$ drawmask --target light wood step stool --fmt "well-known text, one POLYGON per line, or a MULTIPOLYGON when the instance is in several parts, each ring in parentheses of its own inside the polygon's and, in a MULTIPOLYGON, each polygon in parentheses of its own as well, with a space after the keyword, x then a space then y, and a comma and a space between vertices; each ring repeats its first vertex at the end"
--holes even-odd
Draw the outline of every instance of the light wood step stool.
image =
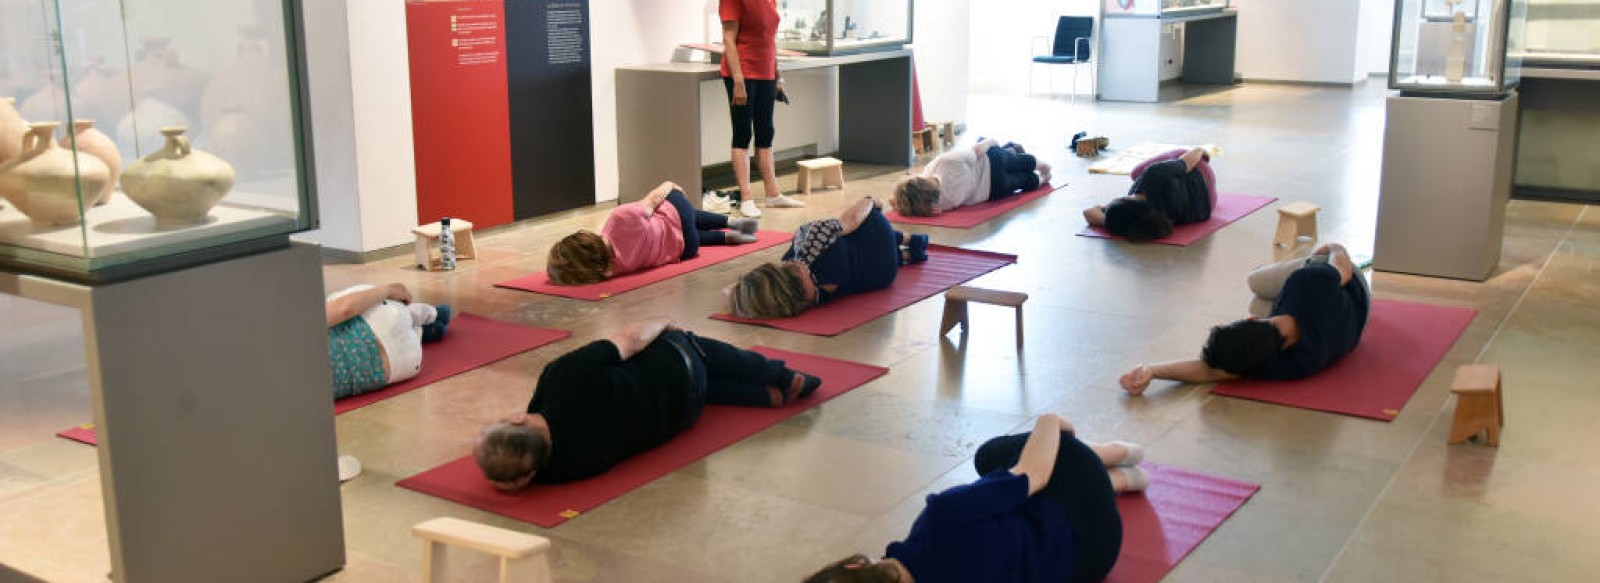
MULTIPOLYGON (((412 232, 416 237, 414 244, 416 266, 426 270, 435 270, 440 260, 436 249, 441 227, 439 221, 413 228, 412 232)), ((470 259, 475 257, 475 243, 472 232, 473 224, 465 219, 451 218, 451 230, 455 237, 457 259, 470 259)))
POLYGON ((929 126, 912 131, 912 139, 915 153, 919 154, 937 149, 937 143, 934 127, 929 126))
POLYGON ((1481 432, 1486 433, 1486 443, 1491 446, 1498 446, 1501 429, 1504 423, 1501 369, 1496 364, 1471 364, 1458 367, 1450 389, 1457 397, 1455 413, 1450 432, 1448 444, 1456 444, 1464 442, 1481 432))
POLYGON ((964 335, 970 330, 968 311, 967 306, 969 302, 1013 307, 1015 311, 1016 331, 1016 341, 1018 349, 1022 348, 1024 337, 1022 304, 1029 298, 1025 293, 964 286, 957 286, 946 292, 943 316, 940 331, 941 336, 949 333, 955 326, 960 325, 964 335))
POLYGON ((500 557, 499 581, 505 583, 513 581, 533 583, 547 583, 552 580, 548 556, 551 544, 547 538, 453 518, 441 517, 413 525, 413 533, 423 540, 423 582, 447 581, 445 551, 447 545, 460 546, 500 557))
POLYGON ((1293 248, 1300 236, 1307 236, 1314 240, 1317 238, 1317 221, 1316 216, 1321 207, 1313 203, 1297 202, 1285 205, 1278 209, 1279 221, 1276 233, 1273 241, 1275 246, 1281 246, 1293 248))
POLYGON ((842 169, 842 161, 831 157, 822 157, 813 159, 800 161, 796 163, 800 170, 797 180, 797 191, 801 194, 810 195, 813 186, 812 177, 818 172, 822 172, 822 185, 826 188, 844 188, 845 181, 842 169))
POLYGON ((944 147, 950 147, 954 145, 956 139, 954 122, 948 121, 940 121, 936 122, 929 122, 929 125, 936 128, 939 139, 941 143, 944 147))

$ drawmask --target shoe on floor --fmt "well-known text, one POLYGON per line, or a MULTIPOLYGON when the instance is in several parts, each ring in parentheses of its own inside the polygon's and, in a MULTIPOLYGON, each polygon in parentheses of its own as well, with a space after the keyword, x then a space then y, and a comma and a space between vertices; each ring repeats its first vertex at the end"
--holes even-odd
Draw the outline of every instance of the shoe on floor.
POLYGON ((740 203, 738 208, 740 213, 745 217, 752 218, 756 218, 761 216, 761 212, 754 200, 745 200, 740 203))
POLYGON ((348 455, 342 455, 337 459, 338 471, 338 478, 341 483, 348 481, 360 475, 362 471, 361 465, 356 457, 348 455))
POLYGON ((452 315, 452 311, 450 305, 435 305, 437 315, 432 323, 421 326, 423 342, 434 342, 442 339, 445 335, 447 331, 447 327, 452 315))
POLYGON ((801 208, 806 206, 806 203, 785 195, 780 195, 773 197, 768 197, 766 203, 769 208, 801 208))
POLYGON ((908 263, 920 263, 928 260, 927 250, 929 243, 929 236, 925 234, 911 234, 908 239, 907 249, 908 263))
POLYGON ((701 203, 701 210, 708 212, 723 214, 729 214, 732 210, 732 203, 730 199, 715 191, 708 191, 703 195, 701 203))

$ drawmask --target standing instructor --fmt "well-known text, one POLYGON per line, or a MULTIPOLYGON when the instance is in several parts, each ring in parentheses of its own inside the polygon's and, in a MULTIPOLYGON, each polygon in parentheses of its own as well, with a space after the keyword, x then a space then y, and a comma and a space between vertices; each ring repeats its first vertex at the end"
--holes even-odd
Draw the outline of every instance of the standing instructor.
POLYGON ((776 96, 782 85, 777 75, 776 36, 780 19, 775 0, 720 0, 719 17, 722 23, 724 55, 720 72, 729 96, 733 134, 731 160, 741 199, 740 212, 747 217, 759 217, 761 212, 751 195, 749 159, 750 141, 754 139, 758 164, 762 173, 766 205, 775 208, 804 207, 804 203, 783 195, 777 185, 772 147, 774 134, 773 119, 776 96))

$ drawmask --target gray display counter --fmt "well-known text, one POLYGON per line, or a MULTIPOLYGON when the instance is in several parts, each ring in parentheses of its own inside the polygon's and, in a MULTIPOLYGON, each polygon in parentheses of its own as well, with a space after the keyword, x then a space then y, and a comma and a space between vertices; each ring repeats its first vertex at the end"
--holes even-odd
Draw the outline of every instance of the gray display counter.
POLYGON ((1101 46, 1099 54, 1099 99, 1112 101, 1157 102, 1159 98, 1162 30, 1165 26, 1181 24, 1185 27, 1184 36, 1181 80, 1186 83, 1231 85, 1235 80, 1235 70, 1238 12, 1234 9, 1207 13, 1168 16, 1140 15, 1106 15, 1102 20, 1101 46))
MULTIPOLYGON (((680 184, 696 204, 702 191, 702 82, 719 79, 719 65, 704 63, 670 63, 616 68, 619 203, 637 200, 665 179, 680 184)), ((912 94, 912 49, 897 50, 831 57, 810 57, 779 60, 779 69, 784 72, 832 68, 838 69, 838 158, 852 162, 908 166, 914 161, 911 138, 912 94)))
POLYGON ((1591 56, 1579 59, 1540 60, 1530 56, 1525 60, 1520 88, 1522 97, 1514 196, 1518 198, 1551 199, 1591 203, 1600 202, 1600 148, 1595 147, 1595 136, 1600 133, 1600 57, 1591 56))

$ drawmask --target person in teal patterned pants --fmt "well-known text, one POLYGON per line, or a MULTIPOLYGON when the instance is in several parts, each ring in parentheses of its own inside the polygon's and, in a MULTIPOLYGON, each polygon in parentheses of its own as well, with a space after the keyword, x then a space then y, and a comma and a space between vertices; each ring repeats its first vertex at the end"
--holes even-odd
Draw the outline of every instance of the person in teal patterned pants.
POLYGON ((445 334, 451 313, 448 305, 435 306, 412 301, 411 293, 402 284, 395 283, 384 286, 357 285, 329 295, 326 301, 330 361, 333 369, 333 395, 336 400, 372 391, 414 377, 420 370, 422 359, 422 343, 439 340, 445 334))

